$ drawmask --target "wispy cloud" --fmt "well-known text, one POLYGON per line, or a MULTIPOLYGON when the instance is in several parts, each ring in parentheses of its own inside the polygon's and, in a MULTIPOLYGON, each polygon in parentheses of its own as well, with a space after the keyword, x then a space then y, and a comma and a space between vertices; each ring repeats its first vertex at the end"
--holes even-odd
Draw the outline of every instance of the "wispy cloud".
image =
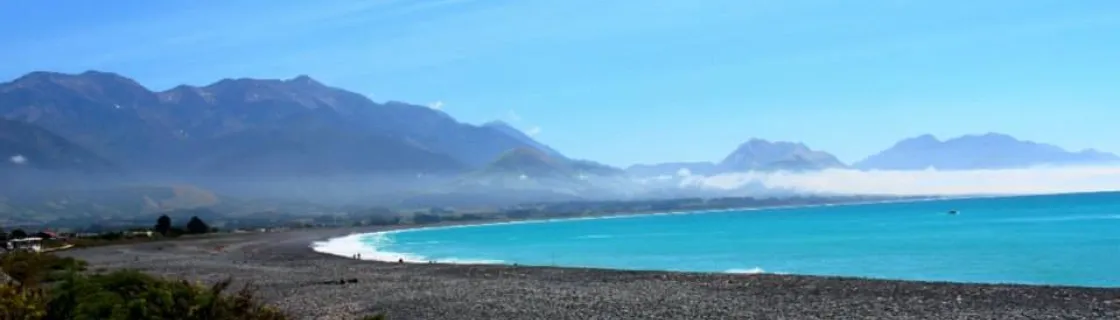
POLYGON ((712 176, 688 176, 681 180, 681 186, 720 190, 732 190, 754 184, 760 184, 766 187, 809 192, 856 194, 921 195, 1039 194, 1120 190, 1120 166, 1097 166, 1093 167, 1051 167, 1020 169, 952 171, 925 170, 921 171, 863 171, 842 169, 803 173, 735 173, 712 176))
POLYGON ((13 163, 19 165, 25 164, 27 162, 27 158, 22 155, 14 155, 16 156, 11 156, 9 160, 13 163))
POLYGON ((505 116, 506 120, 513 123, 517 123, 522 121, 522 120, 521 116, 516 113, 515 111, 511 110, 509 110, 505 116))
POLYGON ((430 108, 436 110, 442 110, 444 105, 445 104, 441 101, 438 101, 428 104, 429 109, 430 108))
POLYGON ((529 125, 525 122, 523 117, 513 110, 508 110, 504 118, 505 122, 506 121, 530 137, 534 137, 538 135, 542 132, 542 128, 538 125, 529 125))
POLYGON ((530 128, 525 132, 525 133, 530 136, 536 136, 540 134, 542 130, 543 129, 539 126, 534 126, 530 128))

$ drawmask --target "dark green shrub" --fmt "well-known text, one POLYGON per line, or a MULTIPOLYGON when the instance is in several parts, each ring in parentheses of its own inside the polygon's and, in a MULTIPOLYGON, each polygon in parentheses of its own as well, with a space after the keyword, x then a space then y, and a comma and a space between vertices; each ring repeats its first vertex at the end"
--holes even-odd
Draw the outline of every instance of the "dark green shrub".
POLYGON ((28 235, 24 230, 20 229, 15 229, 9 234, 8 239, 22 239, 28 237, 28 235))
POLYGON ((167 236, 170 231, 172 227, 172 222, 170 217, 166 215, 162 215, 157 218, 157 222, 153 229, 155 232, 165 236, 167 236))
POLYGON ((16 251, 3 255, 0 259, 0 269, 24 286, 33 287, 43 282, 51 282, 60 279, 61 275, 69 271, 85 271, 87 262, 67 257, 60 257, 49 254, 21 251, 16 251))
POLYGON ((47 297, 42 290, 34 289, 26 289, 13 284, 4 283, 0 283, 0 319, 11 320, 35 320, 44 319, 46 313, 47 297))
POLYGON ((259 302, 253 294, 253 287, 246 285, 239 291, 229 295, 224 295, 231 282, 227 279, 208 288, 183 281, 168 281, 134 271, 118 271, 109 274, 85 276, 73 274, 52 290, 47 315, 49 319, 122 319, 194 319, 203 320, 244 319, 257 320, 288 319, 284 314, 259 302))
MULTIPOLYGON (((19 252, 6 255, 0 261, 0 268, 22 284, 0 283, 0 320, 25 320, 69 319, 88 320, 146 319, 157 320, 279 320, 288 319, 287 315, 276 309, 265 305, 255 295, 255 288, 247 284, 235 292, 227 292, 233 281, 228 279, 208 287, 183 281, 172 281, 129 270, 93 275, 79 273, 87 267, 84 261, 45 254, 19 252), (52 281, 48 275, 54 275, 53 286, 43 286, 39 284, 52 281)), ((369 316, 361 319, 385 319, 381 316, 369 316)))
POLYGON ((210 227, 204 222, 196 216, 191 218, 188 222, 186 226, 186 232, 189 234, 204 234, 210 232, 210 227))

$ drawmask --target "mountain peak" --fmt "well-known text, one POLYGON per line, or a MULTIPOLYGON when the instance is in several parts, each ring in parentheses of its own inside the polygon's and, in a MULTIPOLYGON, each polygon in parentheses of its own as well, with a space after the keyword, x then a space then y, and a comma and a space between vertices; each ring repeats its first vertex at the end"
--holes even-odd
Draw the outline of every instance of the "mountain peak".
POLYGON ((492 120, 494 121, 487 122, 482 125, 482 126, 486 127, 499 128, 507 128, 514 129, 513 126, 504 121, 500 120, 492 120))
POLYGON ((547 154, 537 149, 526 147, 518 147, 505 152, 487 166, 487 171, 492 172, 512 172, 544 174, 559 170, 560 164, 557 159, 552 158, 547 154))
POLYGON ((745 146, 759 146, 772 145, 776 143, 769 140, 768 140, 760 138, 756 138, 752 137, 745 142, 739 145, 742 147, 745 146))
POLYGON ((845 166, 839 160, 832 155, 824 152, 812 150, 802 142, 772 141, 756 138, 752 138, 742 144, 732 153, 726 157, 719 165, 721 171, 729 172, 759 170, 771 170, 794 169, 798 170, 831 168, 845 166))
POLYGON ((1006 134, 994 132, 987 132, 989 133, 977 134, 965 135, 952 140, 960 140, 977 139, 991 141, 999 140, 1000 141, 1022 141, 1014 137, 1006 134))
MULTIPOLYGON (((289 172, 294 175, 337 172, 456 172, 482 168, 513 148, 524 147, 542 150, 556 163, 565 163, 567 158, 519 132, 462 123, 445 113, 425 106, 396 101, 377 103, 358 93, 323 85, 306 74, 284 79, 232 77, 198 85, 179 85, 156 93, 116 74, 97 71, 87 71, 76 74, 36 72, 0 85, 0 118, 20 119, 50 131, 116 163, 139 170, 176 171, 180 173, 226 174, 235 170, 250 175, 269 172, 289 172)), ((18 152, 38 164, 42 157, 29 151, 18 152)), ((515 158, 533 159, 525 150, 514 151, 515 158)))
POLYGON ((271 84, 275 84, 284 83, 281 80, 269 79, 241 78, 225 78, 204 87, 205 88, 220 88, 239 87, 252 85, 271 84))
POLYGON ((36 71, 28 73, 13 81, 13 83, 43 82, 60 83, 71 83, 77 81, 81 81, 85 82, 96 81, 123 83, 131 85, 142 86, 133 80, 115 73, 92 70, 88 70, 79 74, 70 74, 57 72, 41 71, 36 71))
POLYGON ((759 138, 751 138, 746 142, 740 144, 739 148, 774 148, 778 147, 803 149, 808 150, 809 148, 805 144, 801 142, 783 141, 773 141, 765 139, 759 138))
POLYGON ((519 147, 510 150, 500 156, 489 164, 481 173, 486 174, 506 174, 524 175, 531 178, 545 177, 571 179, 583 179, 593 176, 614 176, 624 174, 622 170, 592 161, 584 160, 572 160, 558 156, 553 156, 546 151, 531 147, 519 147))
POLYGON ((1120 160, 1116 155, 1093 151, 1071 152, 1053 145, 1022 140, 1006 134, 990 132, 982 134, 972 134, 941 141, 925 136, 903 140, 893 146, 858 163, 857 167, 864 169, 893 170, 922 170, 930 167, 942 170, 966 170, 1020 168, 1041 165, 1061 165, 1088 164, 1120 160))
POLYGON ((118 74, 110 72, 106 72, 95 70, 88 70, 78 75, 78 76, 85 77, 113 78, 126 78, 118 74))
POLYGON ((526 145, 542 152, 551 157, 561 159, 568 159, 557 151, 548 146, 537 141, 519 129, 501 120, 495 120, 483 124, 481 127, 491 130, 516 140, 526 145))
POLYGON ((299 75, 296 77, 285 81, 286 83, 307 86, 323 86, 323 84, 314 79, 307 75, 299 75))
POLYGON ((924 134, 922 135, 904 139, 897 142, 892 148, 925 148, 936 145, 942 143, 938 138, 931 134, 924 134))
POLYGON ((938 142, 940 141, 936 136, 927 133, 922 135, 907 139, 907 140, 924 141, 933 141, 938 142))

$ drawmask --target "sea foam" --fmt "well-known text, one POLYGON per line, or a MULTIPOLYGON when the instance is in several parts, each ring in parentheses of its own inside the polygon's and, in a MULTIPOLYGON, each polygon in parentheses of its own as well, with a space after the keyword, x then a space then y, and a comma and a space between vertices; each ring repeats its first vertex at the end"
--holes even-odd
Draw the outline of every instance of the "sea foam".
POLYGON ((754 267, 756 268, 746 269, 730 269, 725 271, 725 273, 742 274, 759 274, 766 273, 762 268, 754 267))
POLYGON ((498 260, 466 259, 451 258, 431 259, 420 255, 387 251, 380 249, 393 243, 390 234, 398 231, 387 231, 374 233, 352 234, 346 236, 315 242, 311 245, 312 249, 317 252, 351 258, 359 254, 362 260, 367 260, 389 262, 395 262, 402 261, 410 263, 425 263, 432 262, 450 264, 501 264, 505 262, 498 260))

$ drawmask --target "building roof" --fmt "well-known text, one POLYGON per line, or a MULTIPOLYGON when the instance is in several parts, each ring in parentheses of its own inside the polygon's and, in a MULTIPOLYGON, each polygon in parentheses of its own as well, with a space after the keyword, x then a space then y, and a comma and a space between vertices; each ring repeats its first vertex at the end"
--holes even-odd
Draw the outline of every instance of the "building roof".
POLYGON ((44 239, 37 237, 29 237, 25 238, 9 240, 9 242, 26 242, 41 241, 44 239))

